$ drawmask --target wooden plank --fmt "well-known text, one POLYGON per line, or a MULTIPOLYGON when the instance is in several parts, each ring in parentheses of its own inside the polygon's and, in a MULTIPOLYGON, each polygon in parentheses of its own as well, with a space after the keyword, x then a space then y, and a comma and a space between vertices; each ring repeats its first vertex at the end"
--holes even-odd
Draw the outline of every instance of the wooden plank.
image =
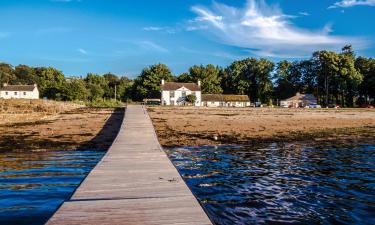
POLYGON ((173 224, 186 225, 195 224, 199 225, 212 224, 200 205, 160 146, 151 121, 147 113, 142 106, 131 105, 127 107, 122 127, 117 138, 107 153, 79 187, 70 200, 65 202, 47 223, 48 225, 63 224, 125 224, 147 224, 158 225, 173 224))

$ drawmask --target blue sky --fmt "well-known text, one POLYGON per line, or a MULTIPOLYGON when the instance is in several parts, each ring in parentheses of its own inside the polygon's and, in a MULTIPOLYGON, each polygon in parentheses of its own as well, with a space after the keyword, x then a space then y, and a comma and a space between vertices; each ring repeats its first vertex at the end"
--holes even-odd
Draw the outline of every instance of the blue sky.
POLYGON ((375 0, 231 0, 136 0, 0 0, 0 60, 14 65, 23 64, 34 66, 52 66, 61 70, 67 75, 84 75, 88 72, 102 73, 110 72, 131 77, 138 75, 144 67, 160 62, 168 64, 175 74, 185 72, 191 65, 210 63, 227 67, 232 61, 248 57, 265 57, 275 61, 282 59, 298 59, 310 56, 312 51, 322 49, 338 50, 345 44, 353 44, 357 53, 369 57, 375 57, 375 27, 372 22, 375 11, 375 0))

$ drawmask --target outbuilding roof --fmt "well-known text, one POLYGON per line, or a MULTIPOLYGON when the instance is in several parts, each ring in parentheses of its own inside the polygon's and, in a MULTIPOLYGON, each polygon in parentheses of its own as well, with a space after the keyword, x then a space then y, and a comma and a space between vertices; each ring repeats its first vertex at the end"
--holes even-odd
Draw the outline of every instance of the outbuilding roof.
POLYGON ((248 96, 246 95, 233 95, 215 94, 202 94, 202 101, 220 102, 249 102, 250 100, 248 96))
POLYGON ((185 83, 171 82, 167 82, 163 85, 161 85, 161 90, 168 91, 174 91, 179 89, 183 87, 184 87, 190 90, 191 91, 201 91, 201 87, 198 84, 194 83, 185 83))
POLYGON ((1 89, 0 87, 0 91, 27 91, 32 92, 36 87, 36 85, 4 85, 1 89))
POLYGON ((297 93, 296 95, 283 101, 315 101, 317 100, 315 96, 312 94, 301 94, 297 93))

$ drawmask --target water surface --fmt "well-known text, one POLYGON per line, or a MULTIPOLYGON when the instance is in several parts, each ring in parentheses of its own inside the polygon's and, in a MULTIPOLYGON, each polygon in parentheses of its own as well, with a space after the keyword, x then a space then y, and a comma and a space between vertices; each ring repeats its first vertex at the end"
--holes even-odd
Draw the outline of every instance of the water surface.
POLYGON ((48 152, 4 152, 0 154, 0 224, 17 224, 34 225, 43 224, 52 216, 55 211, 65 200, 69 198, 74 191, 90 171, 97 163, 106 152, 100 151, 50 151, 48 152))
POLYGON ((188 185, 201 203, 212 220, 217 224, 361 224, 375 224, 375 145, 360 145, 341 147, 303 147, 295 145, 283 146, 274 144, 265 146, 232 146, 210 147, 191 147, 167 149, 169 155, 188 185))

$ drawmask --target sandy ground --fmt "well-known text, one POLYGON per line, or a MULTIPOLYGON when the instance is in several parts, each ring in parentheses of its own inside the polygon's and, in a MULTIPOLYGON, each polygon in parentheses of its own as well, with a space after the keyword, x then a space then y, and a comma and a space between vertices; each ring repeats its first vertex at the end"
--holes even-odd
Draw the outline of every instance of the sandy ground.
POLYGON ((0 113, 0 117, 8 119, 0 121, 0 151, 10 150, 14 151, 31 150, 35 151, 52 150, 92 149, 99 149, 106 150, 111 144, 116 136, 122 121, 124 113, 123 109, 86 108, 79 108, 72 106, 73 110, 69 107, 66 108, 67 111, 46 112, 38 112, 34 111, 27 114, 29 118, 23 119, 24 113, 14 112, 11 114, 18 114, 19 116, 9 117, 9 112, 0 113))
POLYGON ((200 108, 184 107, 180 108, 174 107, 149 107, 148 110, 154 124, 161 144, 165 146, 186 146, 220 144, 246 143, 263 142, 288 141, 306 140, 321 141, 335 141, 344 140, 349 141, 358 140, 375 141, 375 110, 371 109, 291 109, 269 108, 200 108))

